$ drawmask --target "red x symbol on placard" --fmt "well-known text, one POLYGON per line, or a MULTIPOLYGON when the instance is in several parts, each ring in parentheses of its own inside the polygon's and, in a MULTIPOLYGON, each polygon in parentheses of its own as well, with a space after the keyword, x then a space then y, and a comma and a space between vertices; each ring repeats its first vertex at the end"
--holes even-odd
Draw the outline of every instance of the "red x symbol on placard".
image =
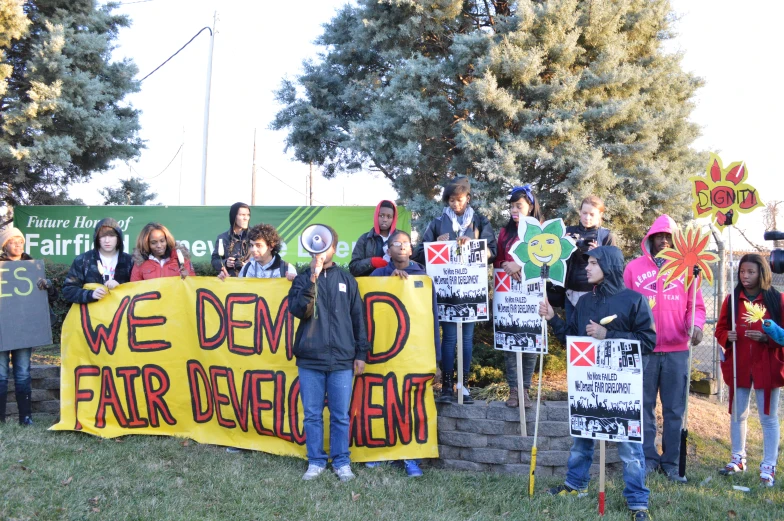
POLYGON ((511 277, 506 273, 501 271, 496 273, 495 278, 495 292, 507 292, 511 291, 511 277))
POLYGON ((572 366, 594 366, 596 357, 595 350, 595 344, 591 342, 575 342, 569 345, 569 361, 572 366))
POLYGON ((426 244, 426 258, 428 264, 449 264, 449 244, 426 244))

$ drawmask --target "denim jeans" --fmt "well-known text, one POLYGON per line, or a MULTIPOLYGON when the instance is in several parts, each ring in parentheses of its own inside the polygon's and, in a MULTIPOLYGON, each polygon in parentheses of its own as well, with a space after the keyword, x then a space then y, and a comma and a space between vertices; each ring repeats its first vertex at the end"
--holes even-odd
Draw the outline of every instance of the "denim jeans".
POLYGON ((644 441, 643 446, 646 462, 649 467, 656 468, 660 466, 666 472, 677 469, 680 451, 680 437, 688 386, 688 350, 672 352, 656 352, 643 356, 643 415, 644 441), (655 409, 657 398, 660 394, 663 419, 662 452, 660 456, 654 444, 657 430, 655 409))
MULTIPOLYGON (((623 492, 629 508, 633 510, 647 509, 650 491, 645 485, 645 462, 641 443, 617 442, 620 458, 623 464, 623 475, 625 486, 623 492)), ((593 459, 595 440, 584 438, 574 438, 569 459, 567 465, 566 485, 574 489, 583 490, 587 488, 590 480, 589 472, 593 459)))
MULTIPOLYGON (((510 389, 517 388, 518 384, 517 377, 517 372, 516 353, 507 351, 504 351, 504 355, 506 371, 506 380, 510 389)), ((529 389, 531 385, 532 376, 534 372, 538 354, 522 353, 523 388, 529 389)))
POLYGON ((8 387, 9 365, 9 358, 13 363, 13 369, 16 394, 31 393, 30 363, 32 348, 23 348, 9 351, 0 351, 0 394, 6 394, 8 387))
MULTIPOLYGON (((443 335, 442 342, 442 371, 446 374, 453 374, 456 364, 455 360, 457 341, 457 323, 451 322, 441 322, 443 335)), ((464 375, 469 374, 471 362, 474 327, 474 322, 462 323, 463 349, 463 371, 464 375)))
MULTIPOLYGON (((776 388, 771 391, 770 408, 770 415, 764 415, 764 392, 755 390, 756 399, 759 416, 763 434, 763 453, 762 464, 776 467, 777 462, 780 436, 780 427, 778 417, 779 400, 781 388, 776 388)), ((738 387, 735 403, 737 410, 738 421, 731 420, 731 437, 732 453, 746 457, 746 444, 747 422, 751 389, 738 387)))
POLYGON ((304 410, 304 427, 308 462, 323 468, 327 465, 327 454, 324 448, 324 428, 323 413, 325 398, 330 415, 329 448, 333 468, 338 468, 349 464, 349 410, 353 384, 353 370, 321 371, 298 367, 301 397, 304 410))

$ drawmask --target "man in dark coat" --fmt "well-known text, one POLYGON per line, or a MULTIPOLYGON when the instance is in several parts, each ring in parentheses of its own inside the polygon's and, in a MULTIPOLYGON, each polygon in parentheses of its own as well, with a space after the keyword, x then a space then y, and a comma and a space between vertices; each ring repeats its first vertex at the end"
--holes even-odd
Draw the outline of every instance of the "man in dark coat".
POLYGON ((237 277, 244 263, 248 258, 249 247, 248 230, 251 212, 248 205, 240 201, 231 206, 229 216, 230 228, 225 232, 219 235, 216 239, 211 258, 211 266, 219 273, 224 265, 230 277, 237 277), (219 255, 222 243, 223 255, 219 255))
MULTIPOLYGON (((540 304, 539 314, 548 320, 558 338, 565 344, 567 336, 590 336, 600 340, 608 338, 639 340, 643 355, 652 352, 656 344, 656 335, 653 324, 653 317, 647 299, 639 293, 626 288, 623 281, 624 263, 622 252, 615 246, 603 246, 592 249, 587 257, 587 280, 593 287, 592 292, 582 295, 567 323, 555 314, 551 305, 546 300, 540 304), (614 319, 605 326, 600 325, 601 319, 615 315, 614 319)), ((649 520, 648 510, 649 489, 645 487, 645 459, 641 444, 626 442, 617 443, 622 463, 625 486, 623 493, 635 521, 649 520)), ((585 494, 590 480, 589 470, 592 463, 595 441, 587 438, 574 438, 568 463, 565 483, 548 491, 552 495, 585 494)))

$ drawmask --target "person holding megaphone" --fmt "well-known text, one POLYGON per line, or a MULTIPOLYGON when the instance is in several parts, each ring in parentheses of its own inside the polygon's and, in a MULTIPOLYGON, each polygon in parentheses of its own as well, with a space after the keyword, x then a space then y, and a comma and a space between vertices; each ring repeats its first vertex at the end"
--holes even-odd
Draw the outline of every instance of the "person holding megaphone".
POLYGON ((301 244, 313 257, 310 267, 296 277, 288 294, 288 303, 291 313, 300 320, 295 337, 293 351, 298 369, 301 397, 305 415, 304 422, 308 467, 302 479, 306 481, 315 479, 326 469, 328 457, 324 449, 323 411, 325 398, 330 415, 330 456, 334 472, 343 483, 355 477, 350 468, 349 445, 349 411, 354 375, 363 374, 369 346, 365 326, 361 299, 357 283, 353 276, 332 261, 339 236, 331 227, 323 225, 311 225, 302 232, 301 244))

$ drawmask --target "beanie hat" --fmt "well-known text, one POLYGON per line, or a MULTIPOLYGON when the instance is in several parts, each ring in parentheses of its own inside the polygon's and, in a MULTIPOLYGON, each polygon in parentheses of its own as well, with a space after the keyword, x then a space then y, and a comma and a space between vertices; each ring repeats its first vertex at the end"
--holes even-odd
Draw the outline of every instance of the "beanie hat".
POLYGON ((250 207, 246 204, 242 202, 237 202, 232 205, 230 209, 230 213, 229 217, 230 225, 229 230, 233 229, 234 225, 235 225, 236 217, 240 208, 247 208, 250 214, 250 207))
POLYGON ((24 239, 24 235, 22 233, 18 228, 11 226, 12 227, 7 227, 0 232, 0 248, 4 248, 6 244, 11 238, 15 237, 19 237, 24 239))

